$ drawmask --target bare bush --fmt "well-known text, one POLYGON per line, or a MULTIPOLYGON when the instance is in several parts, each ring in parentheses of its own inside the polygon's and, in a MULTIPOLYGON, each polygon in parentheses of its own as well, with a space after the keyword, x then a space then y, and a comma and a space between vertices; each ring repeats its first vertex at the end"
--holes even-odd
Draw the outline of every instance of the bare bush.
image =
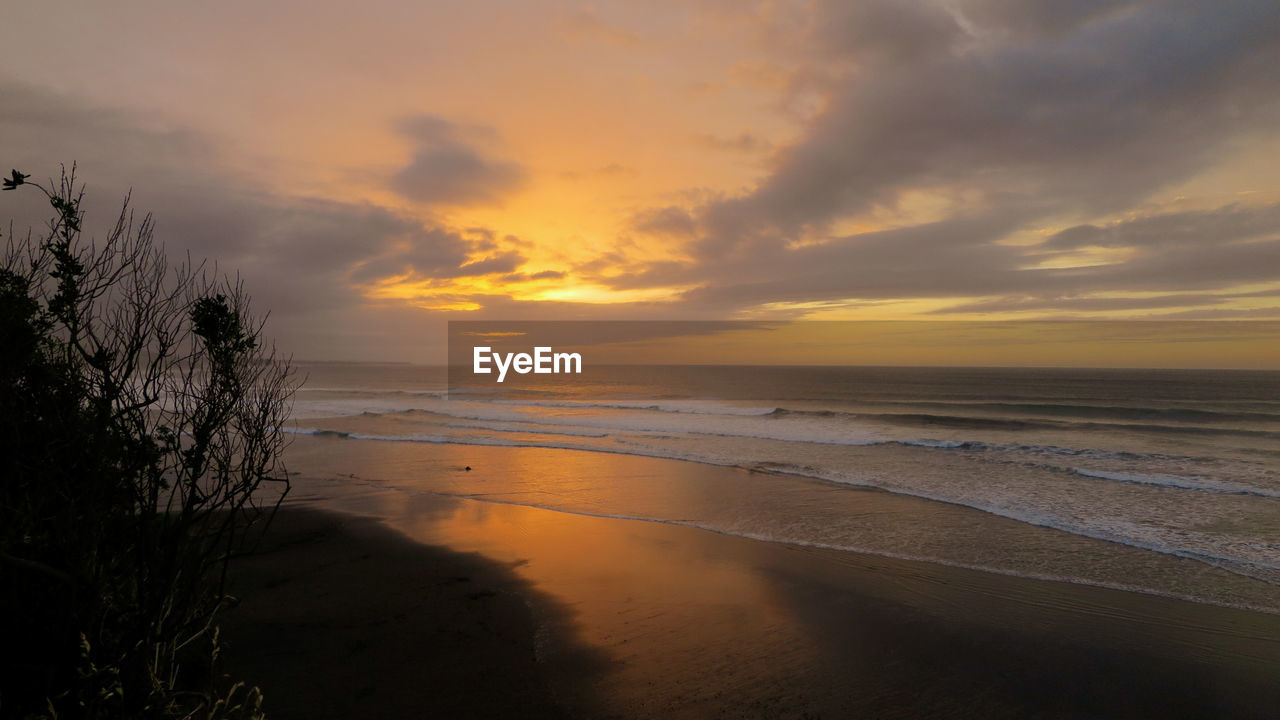
POLYGON ((225 601, 227 563, 257 519, 266 518, 289 488, 281 457, 296 378, 290 364, 262 341, 264 318, 253 315, 243 283, 186 260, 173 266, 155 237, 151 215, 136 219, 127 200, 102 240, 85 240, 80 191, 73 170, 45 188, 15 171, 4 189, 28 186, 46 195, 54 212, 44 234, 9 237, 0 270, 0 561, 4 664, 0 674, 0 715, 12 710, 61 717, 203 717, 257 714, 259 694, 219 681, 210 659, 216 654, 215 618, 225 601))

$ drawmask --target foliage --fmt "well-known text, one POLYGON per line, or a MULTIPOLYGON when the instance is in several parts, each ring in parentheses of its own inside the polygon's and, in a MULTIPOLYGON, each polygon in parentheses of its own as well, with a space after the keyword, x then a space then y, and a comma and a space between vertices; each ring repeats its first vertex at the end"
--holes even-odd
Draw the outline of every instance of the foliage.
POLYGON ((289 486, 280 459, 296 374, 261 339, 264 320, 252 315, 242 284, 187 262, 172 266, 154 238, 150 215, 135 224, 127 197, 117 219, 101 242, 83 238, 82 199, 73 170, 47 189, 15 170, 3 189, 34 187, 48 198, 54 214, 43 236, 10 237, 0 268, 0 634, 0 716, 112 718, 157 717, 221 718, 261 716, 261 694, 218 674, 216 613, 229 601, 224 592, 228 559, 241 547, 254 523, 268 517, 289 486))

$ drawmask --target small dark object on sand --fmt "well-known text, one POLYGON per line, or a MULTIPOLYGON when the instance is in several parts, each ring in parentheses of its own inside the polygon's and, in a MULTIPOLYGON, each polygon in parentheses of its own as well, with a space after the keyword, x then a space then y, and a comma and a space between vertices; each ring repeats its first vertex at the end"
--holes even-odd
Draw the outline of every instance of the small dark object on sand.
POLYGON ((466 471, 470 471, 472 468, 469 466, 465 466, 464 470, 466 471))

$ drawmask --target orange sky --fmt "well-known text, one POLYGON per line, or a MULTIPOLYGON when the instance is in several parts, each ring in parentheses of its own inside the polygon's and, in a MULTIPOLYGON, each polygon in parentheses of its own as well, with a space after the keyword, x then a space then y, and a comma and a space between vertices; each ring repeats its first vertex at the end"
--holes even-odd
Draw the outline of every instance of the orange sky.
POLYGON ((373 354, 422 359, 407 336, 451 318, 577 318, 1041 319, 1060 318, 1280 319, 1280 94, 1268 61, 1278 53, 1274 10, 1252 3, 1047 3, 1033 8, 995 0, 895 1, 651 2, 312 2, 180 4, 158 2, 19 4, 5 11, 0 150, 40 175, 73 158, 106 201, 129 185, 175 243, 241 268, 252 285, 270 286, 284 269, 306 267, 311 276, 259 293, 291 323, 282 333, 305 354, 355 356, 332 348, 365 343, 373 354), (219 222, 238 219, 225 233, 198 210, 205 201, 219 222))

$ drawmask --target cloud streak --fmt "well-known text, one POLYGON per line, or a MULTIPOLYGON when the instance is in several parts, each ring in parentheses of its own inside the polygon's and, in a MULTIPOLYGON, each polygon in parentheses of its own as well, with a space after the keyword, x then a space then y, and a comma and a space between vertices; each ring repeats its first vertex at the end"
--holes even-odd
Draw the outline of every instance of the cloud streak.
POLYGON ((527 181, 527 172, 520 164, 491 157, 480 148, 482 142, 491 140, 496 136, 490 128, 461 126, 434 115, 419 115, 400 122, 400 131, 415 144, 410 162, 392 177, 392 188, 406 198, 429 205, 469 205, 493 203, 522 186, 527 181))
MULTIPOLYGON (((594 9, 521 2, 500 18, 474 4, 403 4, 357 22, 337 4, 308 4, 311 22, 275 31, 271 53, 230 55, 218 47, 268 47, 245 9, 196 16, 186 7, 151 15, 83 8, 84 27, 60 25, 39 5, 23 10, 26 30, 0 28, 27 83, 0 80, 0 161, 41 176, 74 159, 90 184, 90 220, 109 218, 130 186, 138 208, 153 209, 169 248, 237 267, 305 354, 324 357, 336 347, 402 348, 449 307, 490 318, 769 318, 842 311, 869 317, 1103 313, 1149 317, 1280 317, 1280 194, 1271 171, 1280 135, 1280 4, 1254 1, 1144 0, 810 0, 751 4, 698 0, 686 3, 613 3, 594 9), (363 51, 354 65, 334 58, 332 37, 359 34, 363 51), (56 64, 25 59, 64 33, 67 49, 56 64), (207 48, 171 29, 201 16, 207 48), (121 49, 103 61, 102 36, 121 49)), ((3 199, 19 227, 43 221, 39 198, 11 192, 3 199)), ((296 0, 281 0, 281 18, 297 12, 296 0)))
MULTIPOLYGON (((525 261, 519 252, 501 250, 492 229, 472 227, 462 231, 428 224, 400 212, 370 204, 283 195, 264 189, 253 180, 219 164, 213 143, 195 132, 151 129, 142 118, 23 84, 0 84, 0 94, 10 101, 0 106, 6 161, 35 173, 53 171, 61 160, 75 160, 87 185, 87 230, 91 232, 116 215, 121 198, 132 190, 134 208, 154 213, 158 236, 172 256, 189 253, 196 259, 208 258, 224 272, 239 272, 246 280, 259 308, 270 309, 282 336, 298 351, 316 358, 331 354, 341 338, 371 327, 384 326, 388 308, 365 298, 361 287, 397 276, 456 278, 511 273, 525 261)), ((9 193, 4 208, 17 230, 29 226, 39 231, 49 211, 37 193, 9 193)))
POLYGON ((1270 130, 1280 118, 1280 80, 1270 69, 1280 58, 1280 5, 1250 2, 1058 2, 1027 4, 996 0, 944 3, 848 2, 816 2, 808 19, 810 62, 836 68, 827 80, 821 109, 796 142, 775 151, 770 172, 748 191, 690 208, 660 207, 637 215, 636 229, 691 234, 693 262, 660 262, 608 278, 617 288, 700 282, 685 298, 729 310, 764 303, 978 295, 1136 290, 1222 289, 1238 283, 1279 281, 1280 211, 1273 205, 1163 214, 1117 223, 1076 225, 1033 247, 1003 242, 1015 234, 1070 216, 1106 216, 1132 207, 1149 196, 1212 166, 1237 138, 1270 130), (1047 255, 1087 247, 1133 249, 1129 258, 1097 267, 1037 269, 1047 255), (830 232, 841 221, 899 216, 908 224, 896 230, 838 235, 830 232), (912 224, 905 203, 921 191, 947 204, 943 219, 912 224))

